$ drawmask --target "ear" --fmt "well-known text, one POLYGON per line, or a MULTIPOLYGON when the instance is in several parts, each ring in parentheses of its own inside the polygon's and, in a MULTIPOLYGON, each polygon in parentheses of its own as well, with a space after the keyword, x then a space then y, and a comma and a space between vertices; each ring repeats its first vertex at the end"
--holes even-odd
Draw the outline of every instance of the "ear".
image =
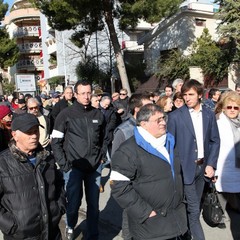
POLYGON ((13 138, 16 142, 17 138, 17 134, 16 131, 12 131, 11 133, 13 137, 13 138))

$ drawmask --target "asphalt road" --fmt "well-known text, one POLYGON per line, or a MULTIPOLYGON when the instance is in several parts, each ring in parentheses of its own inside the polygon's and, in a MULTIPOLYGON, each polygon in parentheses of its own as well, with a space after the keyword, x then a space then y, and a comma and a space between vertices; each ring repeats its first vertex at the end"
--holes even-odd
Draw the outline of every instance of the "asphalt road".
MULTIPOLYGON (((109 176, 109 168, 103 170, 102 182, 104 186, 104 192, 100 194, 100 214, 99 227, 100 233, 99 240, 122 240, 121 225, 121 221, 122 221, 121 217, 122 211, 115 201, 113 199, 110 194, 110 190, 108 178, 109 176)), ((230 222, 228 221, 225 222, 227 227, 226 229, 212 228, 205 224, 203 220, 201 219, 206 239, 207 240, 233 240, 232 235, 230 229, 230 222)), ((85 215, 86 209, 85 198, 82 202, 81 208, 79 212, 79 219, 77 228, 75 230, 75 240, 82 240, 84 232, 85 226, 85 215)), ((60 224, 61 229, 64 237, 65 221, 65 217, 64 215, 60 224)), ((3 240, 2 234, 0 234, 0 240, 3 240)), ((240 229, 240 223, 239 226, 240 229)))

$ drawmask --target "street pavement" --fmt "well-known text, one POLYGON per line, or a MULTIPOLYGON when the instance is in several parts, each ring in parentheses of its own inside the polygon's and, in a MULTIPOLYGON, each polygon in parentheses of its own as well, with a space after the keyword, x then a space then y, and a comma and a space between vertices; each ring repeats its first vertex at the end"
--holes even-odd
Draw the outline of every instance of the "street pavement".
MULTIPOLYGON (((121 223, 122 219, 121 217, 122 211, 110 194, 109 177, 110 172, 108 168, 104 168, 102 175, 102 183, 104 186, 104 192, 100 194, 100 210, 99 229, 100 233, 99 240, 122 240, 121 223)), ((209 227, 201 218, 202 225, 205 233, 206 240, 233 240, 232 235, 230 229, 230 222, 226 221, 226 229, 213 228, 209 227)), ((85 199, 83 199, 81 209, 80 207, 78 225, 75 230, 75 240, 83 240, 84 231, 85 227, 85 220, 86 206, 85 199)), ((65 221, 65 214, 61 220, 60 227, 64 237, 65 221)), ((2 234, 0 234, 0 240, 3 240, 2 234)))

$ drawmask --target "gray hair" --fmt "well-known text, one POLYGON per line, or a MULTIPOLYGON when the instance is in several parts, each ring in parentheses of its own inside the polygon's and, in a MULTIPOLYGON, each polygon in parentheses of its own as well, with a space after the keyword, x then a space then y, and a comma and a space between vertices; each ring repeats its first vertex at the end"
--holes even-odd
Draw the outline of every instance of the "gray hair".
POLYGON ((182 79, 178 78, 174 80, 172 84, 172 86, 175 90, 177 86, 179 83, 184 83, 184 81, 182 79))
POLYGON ((148 104, 144 105, 144 106, 140 108, 140 110, 137 114, 136 120, 137 126, 140 126, 141 121, 147 121, 151 118, 150 117, 154 115, 158 112, 162 113, 164 114, 163 110, 158 105, 154 104, 148 104))
POLYGON ((101 102, 103 102, 105 100, 110 100, 111 102, 111 97, 106 95, 101 98, 101 102))
POLYGON ((41 105, 38 99, 34 97, 30 98, 27 100, 27 107, 29 103, 36 103, 39 107, 41 105))

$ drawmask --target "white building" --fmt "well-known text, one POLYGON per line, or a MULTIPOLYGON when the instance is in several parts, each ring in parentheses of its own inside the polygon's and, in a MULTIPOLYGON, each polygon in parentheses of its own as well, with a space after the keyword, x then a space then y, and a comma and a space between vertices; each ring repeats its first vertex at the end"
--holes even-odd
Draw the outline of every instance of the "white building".
POLYGON ((151 75, 157 71, 158 67, 158 61, 161 55, 163 56, 171 50, 176 49, 180 50, 186 55, 190 54, 191 46, 194 41, 202 34, 204 28, 208 28, 213 40, 218 40, 218 36, 216 30, 218 23, 214 15, 216 11, 213 4, 209 4, 205 3, 189 1, 181 6, 180 11, 173 16, 162 21, 152 30, 138 41, 140 45, 144 44, 144 56, 146 63, 146 74, 151 75))

